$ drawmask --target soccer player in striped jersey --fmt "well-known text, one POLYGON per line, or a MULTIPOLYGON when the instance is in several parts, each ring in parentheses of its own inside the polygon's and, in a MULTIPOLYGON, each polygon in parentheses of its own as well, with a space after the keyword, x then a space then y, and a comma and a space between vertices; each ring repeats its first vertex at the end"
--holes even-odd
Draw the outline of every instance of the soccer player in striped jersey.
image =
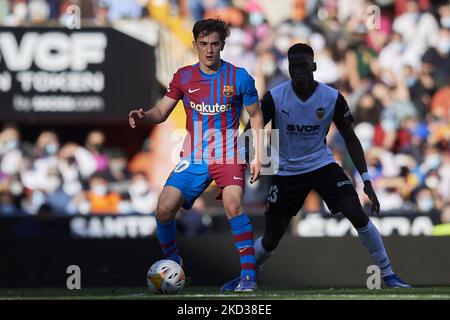
MULTIPOLYGON (((186 114, 186 124, 187 134, 184 141, 181 160, 170 175, 159 198, 156 212, 157 224, 157 236, 164 254, 166 258, 182 263, 176 244, 176 226, 174 218, 180 207, 190 209, 194 202, 214 179, 221 191, 220 197, 231 226, 236 248, 240 258, 241 269, 240 280, 235 290, 244 292, 256 290, 254 249, 253 240, 253 229, 248 216, 244 213, 242 203, 246 163, 239 155, 237 143, 239 119, 243 105, 249 114, 252 127, 257 130, 263 128, 263 119, 253 78, 242 68, 237 67, 221 59, 220 53, 230 32, 225 22, 219 19, 207 19, 196 22, 193 28, 193 45, 198 54, 199 62, 179 69, 174 75, 163 99, 157 106, 147 111, 140 109, 132 110, 129 114, 130 127, 134 128, 137 123, 156 124, 166 120, 180 99, 182 100, 186 114)), ((259 179, 261 167, 258 151, 250 165, 251 181, 259 179)), ((256 149, 260 151, 260 142, 254 134, 256 149)))
MULTIPOLYGON (((386 287, 409 288, 409 284, 400 279, 393 271, 381 237, 377 229, 363 210, 353 184, 335 160, 331 151, 326 143, 326 136, 333 121, 344 139, 348 152, 364 182, 364 191, 372 203, 372 213, 379 214, 380 204, 372 187, 362 147, 352 127, 353 117, 344 97, 335 89, 314 80, 313 73, 316 69, 313 50, 309 45, 300 43, 294 45, 288 50, 289 72, 292 80, 287 81, 272 89, 263 97, 261 104, 265 125, 272 119, 272 128, 279 130, 279 170, 272 178, 272 185, 269 193, 265 215, 265 234, 255 241, 255 253, 257 269, 271 256, 285 232, 291 220, 300 210, 306 197, 311 190, 316 190, 326 203, 332 213, 340 212, 350 221, 357 231, 360 240, 380 269, 386 287)), ((239 277, 225 284, 221 289, 226 291, 234 288, 239 282, 239 277)))

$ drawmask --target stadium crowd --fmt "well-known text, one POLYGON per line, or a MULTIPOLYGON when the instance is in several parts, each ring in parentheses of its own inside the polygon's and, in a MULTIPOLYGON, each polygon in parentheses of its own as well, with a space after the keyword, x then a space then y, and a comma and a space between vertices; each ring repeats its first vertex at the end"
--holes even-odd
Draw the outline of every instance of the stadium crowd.
POLYGON ((152 214, 155 210, 158 192, 152 188, 145 172, 135 168, 133 161, 128 161, 126 154, 118 149, 104 149, 105 135, 100 131, 92 131, 87 135, 84 146, 69 142, 61 145, 58 136, 54 131, 42 131, 34 144, 21 140, 20 133, 16 127, 9 125, 4 128, 0 135, 1 172, 0 185, 0 211, 3 215, 14 214, 36 214, 43 204, 49 204, 56 215, 77 214, 106 214, 129 213, 152 214))
MULTIPOLYGON (((254 77, 261 96, 269 89, 288 79, 287 50, 294 42, 307 42, 313 47, 317 66, 315 78, 340 90, 347 100, 355 120, 355 131, 362 142, 374 187, 384 211, 430 212, 436 210, 448 212, 450 207, 450 8, 449 1, 411 0, 358 1, 348 0, 302 0, 282 1, 291 5, 284 15, 273 8, 277 1, 250 0, 246 1, 216 0, 155 1, 121 0, 82 1, 22 0, 8 1, 0 0, 0 25, 12 26, 41 23, 53 19, 63 23, 69 4, 81 5, 83 17, 101 25, 117 19, 129 18, 134 19, 152 17, 152 10, 166 9, 168 15, 194 21, 206 17, 215 17, 219 15, 231 24, 231 34, 222 56, 227 61, 246 68, 254 77)), ((84 145, 69 143, 60 145, 57 135, 50 131, 43 132, 35 142, 30 144, 20 137, 20 131, 14 125, 4 126, 0 134, 0 215, 7 215, 18 211, 24 214, 34 214, 44 202, 62 214, 141 213, 152 213, 155 207, 158 191, 148 183, 149 177, 137 170, 131 170, 133 161, 119 150, 103 151, 104 135, 97 130, 89 134, 84 145)), ((345 151, 343 142, 336 129, 331 127, 328 141, 337 159, 361 190, 361 181, 345 151)), ((311 194, 303 210, 314 212, 326 209, 316 195, 311 194)), ((367 201, 361 191, 361 201, 367 201)))

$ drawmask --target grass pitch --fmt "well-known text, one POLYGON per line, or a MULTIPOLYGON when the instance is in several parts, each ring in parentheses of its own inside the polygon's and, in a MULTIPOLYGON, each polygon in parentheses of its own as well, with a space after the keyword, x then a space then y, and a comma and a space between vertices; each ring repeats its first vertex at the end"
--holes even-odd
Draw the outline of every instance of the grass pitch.
POLYGON ((63 288, 26 288, 0 289, 0 300, 168 300, 180 299, 195 300, 210 299, 217 300, 450 300, 450 287, 419 287, 411 289, 391 289, 369 290, 365 288, 312 288, 286 289, 267 287, 262 287, 253 293, 226 293, 220 292, 218 287, 186 287, 178 295, 159 295, 151 293, 146 287, 141 288, 89 288, 77 290, 70 290, 63 288))

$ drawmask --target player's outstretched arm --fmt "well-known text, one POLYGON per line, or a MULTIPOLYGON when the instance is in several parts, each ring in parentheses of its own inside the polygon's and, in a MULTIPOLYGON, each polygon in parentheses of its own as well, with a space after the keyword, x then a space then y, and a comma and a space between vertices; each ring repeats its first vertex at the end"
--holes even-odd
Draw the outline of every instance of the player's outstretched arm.
POLYGON ((129 121, 130 127, 134 129, 138 123, 149 124, 158 124, 164 122, 169 116, 175 107, 178 101, 174 99, 164 96, 163 98, 157 106, 146 111, 145 112, 142 108, 131 110, 129 114, 129 121))
POLYGON ((350 156, 362 178, 364 182, 364 191, 371 201, 372 203, 371 209, 373 214, 379 214, 380 209, 380 205, 376 195, 371 184, 370 178, 367 172, 367 166, 362 146, 351 125, 350 125, 344 129, 340 129, 340 133, 341 133, 343 137, 348 151, 350 156))

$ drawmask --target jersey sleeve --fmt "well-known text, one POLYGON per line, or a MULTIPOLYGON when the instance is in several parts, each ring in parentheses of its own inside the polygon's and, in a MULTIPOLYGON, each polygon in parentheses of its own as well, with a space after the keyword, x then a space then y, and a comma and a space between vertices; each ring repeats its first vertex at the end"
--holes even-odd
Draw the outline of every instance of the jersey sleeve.
POLYGON ((270 91, 268 91, 263 97, 261 101, 261 107, 263 115, 264 121, 264 125, 265 125, 274 117, 275 111, 275 104, 272 96, 270 91))
POLYGON ((257 90, 255 86, 255 82, 254 80, 248 73, 244 68, 240 68, 239 70, 238 68, 238 79, 240 80, 239 85, 240 93, 242 94, 244 107, 245 106, 249 106, 257 102, 259 98, 257 90))
POLYGON ((342 130, 348 128, 354 121, 351 110, 350 110, 348 105, 345 99, 340 92, 338 95, 335 106, 333 120, 339 130, 342 130))
POLYGON ((170 82, 165 95, 166 96, 173 99, 178 100, 182 99, 184 95, 184 94, 181 89, 180 85, 181 73, 179 69, 173 76, 170 82))

